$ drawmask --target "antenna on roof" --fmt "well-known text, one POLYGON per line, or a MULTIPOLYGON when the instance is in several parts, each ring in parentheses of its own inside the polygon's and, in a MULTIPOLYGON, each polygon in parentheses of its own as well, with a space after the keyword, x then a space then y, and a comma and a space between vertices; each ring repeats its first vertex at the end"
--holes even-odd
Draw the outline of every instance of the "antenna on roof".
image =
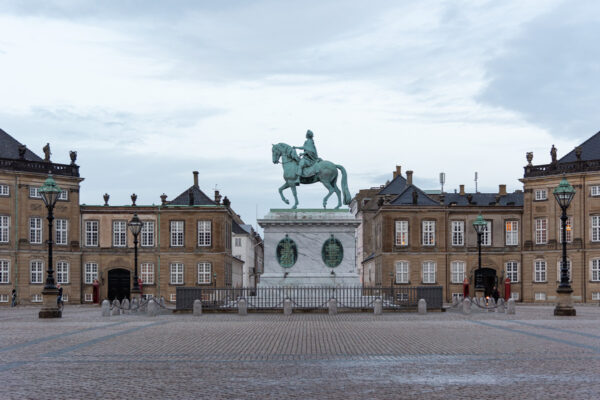
POLYGON ((441 187, 441 192, 444 193, 444 189, 445 179, 446 177, 444 172, 441 172, 439 175, 439 180, 441 187))
POLYGON ((476 172, 474 173, 475 189, 475 193, 478 193, 478 172, 476 172))

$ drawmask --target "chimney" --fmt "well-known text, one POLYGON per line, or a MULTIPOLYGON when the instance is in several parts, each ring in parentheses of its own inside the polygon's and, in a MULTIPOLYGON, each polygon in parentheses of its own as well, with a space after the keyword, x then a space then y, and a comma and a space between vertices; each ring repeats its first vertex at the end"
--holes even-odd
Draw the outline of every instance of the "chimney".
POLYGON ((194 179, 194 186, 199 187, 198 178, 198 176, 199 172, 197 171, 193 171, 194 179))
POLYGON ((466 185, 463 184, 459 185, 460 190, 459 193, 459 194, 464 196, 465 194, 465 186, 466 185))
POLYGON ((503 196, 507 195, 506 186, 506 184, 500 184, 499 187, 499 195, 503 196))
POLYGON ((412 184, 413 171, 409 170, 407 170, 406 173, 407 181, 407 185, 412 185, 413 183, 412 184))
POLYGON ((396 168, 396 169, 393 173, 393 177, 394 179, 399 176, 401 175, 401 166, 397 165, 396 168))

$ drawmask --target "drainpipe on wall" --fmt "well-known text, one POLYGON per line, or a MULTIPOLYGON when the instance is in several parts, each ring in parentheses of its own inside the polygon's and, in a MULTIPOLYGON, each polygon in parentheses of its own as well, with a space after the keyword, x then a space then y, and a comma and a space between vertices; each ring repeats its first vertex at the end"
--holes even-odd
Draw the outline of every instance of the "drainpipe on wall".
POLYGON ((157 298, 160 298, 160 268, 161 252, 160 231, 161 231, 160 218, 161 205, 159 205, 158 208, 157 225, 158 225, 157 229, 158 233, 157 238, 158 253, 157 264, 157 298))
MULTIPOLYGON (((14 236, 15 244, 14 263, 13 267, 14 273, 14 288, 17 289, 18 283, 18 270, 19 266, 18 261, 19 239, 19 225, 18 202, 18 194, 19 180, 17 175, 15 175, 15 186, 14 191, 15 195, 14 198, 15 220, 13 223, 15 224, 15 238, 14 236)), ((21 295, 17 291, 17 296, 21 295)))

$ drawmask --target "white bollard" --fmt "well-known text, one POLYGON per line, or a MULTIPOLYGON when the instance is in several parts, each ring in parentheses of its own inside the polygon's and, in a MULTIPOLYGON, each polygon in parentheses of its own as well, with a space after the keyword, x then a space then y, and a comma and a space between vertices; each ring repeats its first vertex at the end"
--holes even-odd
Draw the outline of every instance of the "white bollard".
POLYGON ((193 305, 193 315, 196 316, 201 316, 202 314, 202 304, 201 300, 197 299, 195 299, 193 305))
POLYGON ((111 315, 110 308, 110 304, 109 300, 105 299, 106 300, 103 300, 101 305, 102 315, 104 317, 108 317, 111 315))
POLYGON ((337 301, 335 298, 331 298, 328 303, 328 312, 330 315, 334 315, 337 314, 337 301))
POLYGON ((291 299, 287 298, 284 300, 283 307, 284 315, 291 315, 292 313, 292 303, 291 299))
POLYGON ((468 297, 464 299, 462 303, 463 309, 463 313, 466 314, 471 314, 471 301, 468 297))
POLYGON ((147 315, 153 317, 158 315, 160 311, 160 307, 157 302, 154 299, 150 299, 147 304, 147 315))
POLYGON ((377 315, 381 315, 382 313, 382 302, 381 298, 377 298, 374 302, 374 314, 377 315))
POLYGON ((509 299, 507 303, 507 307, 506 314, 510 315, 514 315, 516 311, 515 302, 513 298, 509 299))
POLYGON ((243 298, 238 301, 238 314, 241 315, 247 315, 247 302, 245 298, 243 298))
POLYGON ((422 315, 427 313, 427 304, 425 299, 420 299, 418 302, 418 313, 422 315))

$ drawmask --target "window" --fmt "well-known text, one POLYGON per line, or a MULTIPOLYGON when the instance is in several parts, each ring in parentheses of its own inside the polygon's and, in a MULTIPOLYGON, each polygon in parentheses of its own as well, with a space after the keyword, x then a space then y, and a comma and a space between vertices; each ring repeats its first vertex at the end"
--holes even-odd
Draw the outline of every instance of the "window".
POLYGON ((67 229, 68 223, 66 219, 57 219, 55 222, 55 243, 58 245, 67 245, 68 237, 67 233, 67 229))
POLYGON ((240 247, 242 246, 241 242, 241 238, 235 238, 235 247, 240 247))
POLYGON ((536 201, 540 201, 547 200, 547 190, 545 189, 536 189, 535 192, 535 199, 536 201))
POLYGON ((42 222, 41 218, 34 217, 29 219, 30 229, 30 243, 33 244, 41 244, 42 242, 42 222))
MULTIPOLYGON (((558 260, 557 261, 557 281, 560 282, 561 280, 561 271, 562 261, 562 257, 558 260)), ((567 259, 567 274, 569 282, 571 282, 572 278, 571 277, 571 260, 569 259, 567 259)))
POLYGON ((85 245, 88 246, 98 246, 98 230, 99 222, 97 221, 85 221, 85 245))
POLYGON ((591 196, 596 197, 596 196, 600 196, 600 185, 595 185, 590 187, 590 192, 591 196))
POLYGON ((211 221, 206 220, 204 221, 198 221, 198 246, 211 246, 211 221))
POLYGON ((62 299, 63 302, 68 302, 69 298, 68 294, 63 294, 62 299))
POLYGON ((0 216, 0 243, 9 243, 10 221, 10 217, 8 216, 0 216))
POLYGON ((536 244, 546 244, 547 242, 547 219, 545 218, 539 218, 535 220, 536 240, 536 244))
POLYGON ((170 294, 170 302, 176 302, 176 294, 170 294))
POLYGON ((453 261, 451 264, 451 282, 454 283, 461 283, 464 281, 465 277, 465 262, 461 261, 453 261))
POLYGON ((519 280, 518 266, 518 262, 516 261, 510 261, 505 264, 506 270, 506 277, 511 280, 509 281, 512 283, 517 283, 519 280))
POLYGON ((545 301, 546 299, 546 294, 542 292, 536 292, 535 295, 535 300, 538 301, 545 301))
POLYGON ((149 285, 154 284, 154 264, 150 263, 142 263, 141 266, 141 278, 144 285, 149 285))
POLYGON ((546 261, 544 260, 535 260, 534 265, 534 282, 545 282, 547 281, 546 276, 547 269, 546 268, 546 261))
POLYGON ((395 224, 396 233, 395 236, 395 245, 398 246, 408 246, 408 221, 396 221, 395 224))
POLYGON ((9 260, 0 260, 0 283, 2 284, 6 284, 10 282, 10 264, 9 260))
POLYGON ((491 221, 486 221, 486 225, 484 229, 483 230, 481 237, 482 243, 481 241, 482 246, 491 246, 492 244, 492 225, 491 221))
POLYGON ((182 247, 184 244, 184 221, 170 221, 170 245, 173 247, 182 247))
POLYGON ((452 246, 463 246, 464 244, 464 221, 452 221, 451 225, 452 237, 452 246))
POLYGON ((57 283, 62 284, 70 283, 69 282, 69 265, 67 262, 63 261, 58 261, 56 267, 56 271, 57 283))
POLYGON ((519 293, 517 292, 511 292, 511 296, 510 298, 516 301, 520 300, 519 299, 519 293))
POLYGON ((0 196, 9 196, 10 192, 9 190, 9 186, 5 184, 0 184, 0 196))
POLYGON ((9 295, 7 294, 0 294, 0 302, 8 302, 9 300, 9 295))
POLYGON ((57 200, 68 201, 68 191, 63 189, 59 195, 57 200))
POLYGON ((40 198, 41 200, 41 196, 39 192, 39 188, 37 187, 30 187, 29 190, 29 197, 32 198, 40 198))
POLYGON ((600 300, 600 292, 593 292, 592 295, 592 300, 600 300))
MULTIPOLYGON (((566 242, 571 244, 572 240, 572 217, 568 217, 567 219, 566 230, 566 242)), ((558 223, 559 229, 559 243, 562 243, 563 233, 563 229, 562 220, 559 219, 558 223)))
POLYGON ((154 221, 143 221, 143 223, 141 233, 141 246, 144 247, 153 247, 154 245, 154 221))
POLYGON ((183 264, 181 263, 172 263, 170 266, 170 283, 173 284, 182 284, 184 283, 183 276, 183 264))
POLYGON ((127 234, 127 221, 113 221, 113 247, 126 247, 127 243, 126 244, 127 234))
POLYGON ((211 264, 206 262, 202 262, 198 263, 198 283, 201 284, 210 284, 211 282, 211 264))
POLYGON ((40 303, 44 300, 43 299, 41 294, 34 294, 32 297, 32 302, 36 303, 40 303))
POLYGON ((452 298, 453 302, 461 302, 464 298, 464 294, 462 293, 452 293, 452 298))
POLYGON ((93 295, 90 293, 86 293, 84 296, 84 301, 87 302, 92 302, 93 300, 93 295))
POLYGON ((519 234, 518 221, 506 221, 505 223, 506 239, 506 245, 509 246, 514 246, 518 245, 519 241, 519 234))
POLYGON ((85 284, 93 284, 94 280, 98 278, 98 264, 93 262, 91 262, 85 264, 85 284))
POLYGON ((409 283, 409 262, 407 261, 397 261, 395 266, 396 270, 395 269, 396 275, 396 283, 399 284, 405 284, 409 283))
POLYGON ((423 227, 422 237, 422 241, 423 245, 427 246, 431 246, 435 245, 435 221, 423 221, 422 225, 423 227))
POLYGON ((407 293, 396 293, 396 297, 397 301, 404 302, 410 301, 409 300, 409 294, 407 293))
POLYGON ((141 295, 143 301, 144 300, 150 300, 153 296, 154 298, 154 294, 152 293, 146 293, 141 295))
POLYGON ((435 283, 436 281, 436 266, 435 262, 429 261, 425 261, 427 262, 423 262, 422 269, 423 267, 423 283, 435 283))
POLYGON ((591 262, 591 280, 596 282, 600 281, 600 259, 593 259, 591 262))
POLYGON ((592 227, 592 242, 596 242, 600 241, 600 216, 593 216, 591 217, 592 221, 591 225, 592 227))
POLYGON ((39 284, 43 283, 43 261, 39 261, 35 260, 37 261, 31 261, 30 266, 30 283, 35 284, 39 284))

